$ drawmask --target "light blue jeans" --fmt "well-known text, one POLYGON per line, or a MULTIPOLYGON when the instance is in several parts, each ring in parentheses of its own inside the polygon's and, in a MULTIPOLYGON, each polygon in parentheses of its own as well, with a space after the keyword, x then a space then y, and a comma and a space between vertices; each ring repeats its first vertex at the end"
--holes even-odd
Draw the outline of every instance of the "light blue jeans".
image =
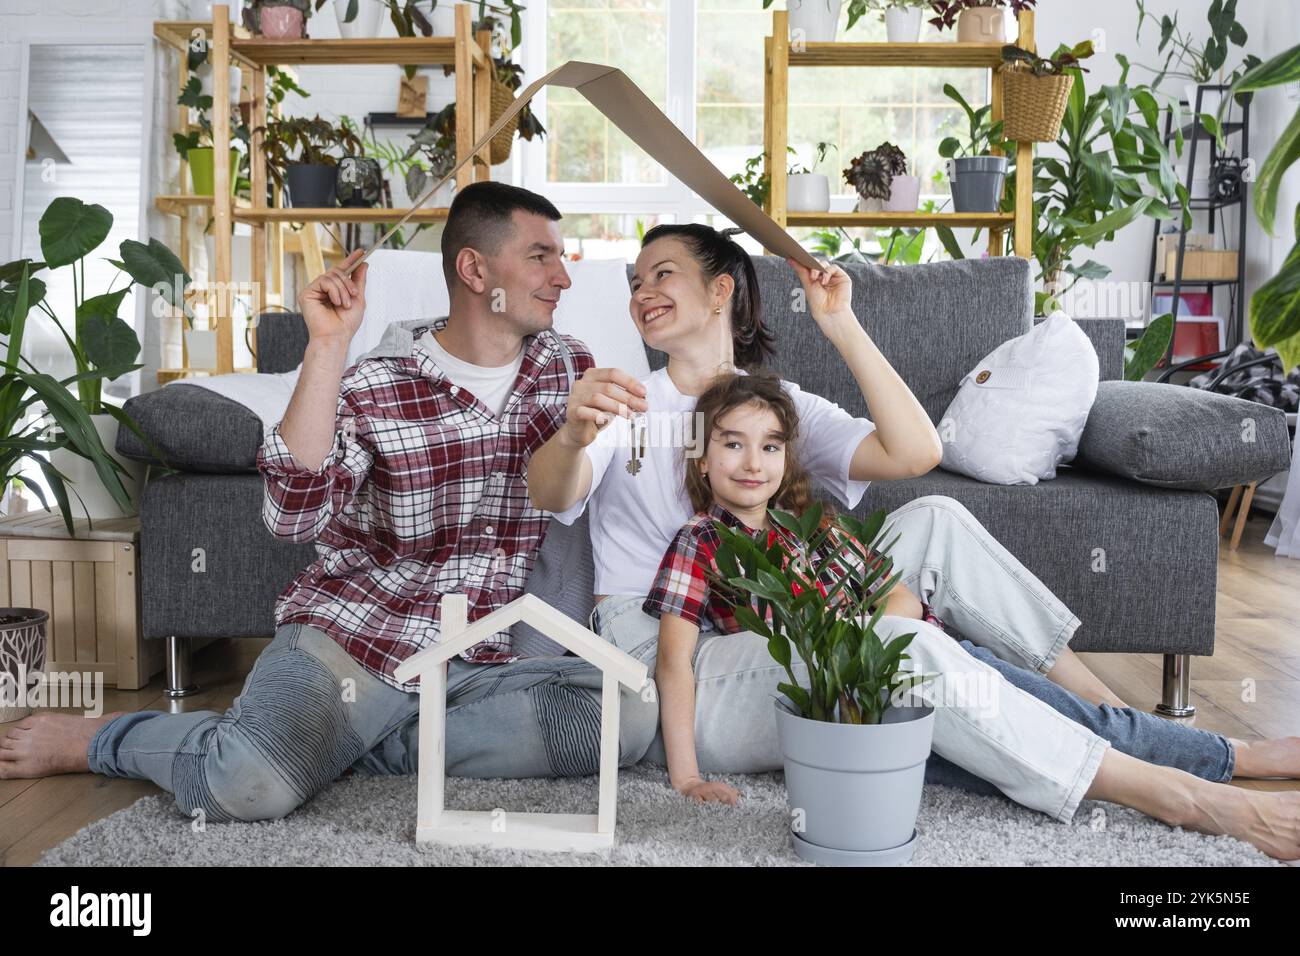
MULTIPOLYGON (((255 662, 240 694, 224 714, 209 711, 175 714, 153 711, 133 712, 110 721, 98 731, 88 747, 90 770, 104 775, 148 779, 174 794, 179 811, 191 816, 201 809, 209 821, 277 819, 299 807, 349 768, 374 774, 414 773, 418 766, 418 694, 395 689, 367 671, 320 629, 301 624, 285 624, 255 662)), ((445 763, 449 775, 472 777, 522 777, 590 775, 598 771, 602 674, 579 657, 527 658, 509 664, 477 666, 457 657, 449 663, 445 763)), ((655 697, 621 689, 620 764, 639 761, 653 738, 657 721, 655 697)))
MULTIPOLYGON (((928 622, 883 616, 877 629, 883 639, 916 632, 908 650, 915 670, 943 675, 926 687, 926 698, 936 706, 932 762, 926 780, 988 792, 997 790, 1024 805, 1069 823, 1110 745, 1147 761, 1179 767, 1212 780, 1229 779, 1233 764, 1232 750, 1225 738, 1127 709, 1093 706, 1044 678, 1081 622, 959 503, 949 497, 931 496, 915 500, 889 514, 890 537, 901 535, 891 552, 904 583, 968 640, 960 642, 928 622)), ((702 772, 758 772, 779 769, 782 764, 773 710, 777 684, 788 677, 769 655, 765 639, 751 632, 701 637, 695 653, 697 758, 702 772)), ((640 609, 645 596, 608 596, 595 607, 591 627, 654 669, 659 621, 640 609)), ((649 748, 648 760, 665 763, 661 734, 649 748)), ((797 662, 796 678, 806 686, 807 671, 797 662)))

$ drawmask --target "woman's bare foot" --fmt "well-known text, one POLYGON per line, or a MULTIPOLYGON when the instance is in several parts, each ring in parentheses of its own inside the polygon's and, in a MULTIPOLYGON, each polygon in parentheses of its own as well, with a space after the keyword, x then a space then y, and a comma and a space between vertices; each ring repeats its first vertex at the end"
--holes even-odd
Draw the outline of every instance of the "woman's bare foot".
POLYGON ((87 751, 92 737, 106 722, 126 712, 113 712, 96 718, 59 714, 38 714, 27 717, 10 726, 0 739, 0 779, 37 778, 63 773, 89 772, 87 751))
POLYGON ((1234 777, 1261 778, 1265 777, 1292 778, 1300 777, 1300 737, 1288 737, 1247 742, 1230 738, 1235 754, 1234 777))
POLYGON ((1300 791, 1259 792, 1222 784, 1207 783, 1193 794, 1190 818, 1180 824, 1187 828, 1213 834, 1227 834, 1250 843, 1274 859, 1285 861, 1300 860, 1300 791))

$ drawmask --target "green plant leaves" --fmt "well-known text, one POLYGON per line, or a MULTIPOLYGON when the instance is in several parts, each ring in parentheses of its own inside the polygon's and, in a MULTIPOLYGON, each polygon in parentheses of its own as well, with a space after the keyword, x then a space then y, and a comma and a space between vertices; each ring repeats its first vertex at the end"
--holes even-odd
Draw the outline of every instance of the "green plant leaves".
POLYGON ((91 252, 101 244, 110 232, 113 222, 113 215, 102 206, 87 204, 73 197, 58 197, 52 201, 39 222, 42 255, 50 269, 73 263, 91 252))
MULTIPOLYGON (((17 304, 17 287, 0 286, 0 333, 7 336, 11 334, 12 324, 17 304)), ((40 278, 30 278, 28 282, 27 299, 26 306, 28 310, 43 301, 47 287, 40 278)))
MULTIPOLYGON (((1254 293, 1250 305, 1250 317, 1252 337, 1260 348, 1275 347, 1282 360, 1284 373, 1300 364, 1300 242, 1290 252, 1278 273, 1254 293)), ((1296 226, 1300 229, 1300 205, 1296 211, 1296 226)))
POLYGON ((1175 325, 1173 313, 1166 313, 1153 320, 1148 326, 1141 337, 1134 342, 1125 346, 1125 360, 1124 377, 1126 381, 1141 381, 1166 354, 1173 335, 1175 325))
POLYGON ((147 246, 135 240, 125 240, 120 244, 121 267, 136 282, 155 290, 170 304, 189 313, 185 305, 184 292, 191 280, 177 256, 164 244, 151 237, 147 246))

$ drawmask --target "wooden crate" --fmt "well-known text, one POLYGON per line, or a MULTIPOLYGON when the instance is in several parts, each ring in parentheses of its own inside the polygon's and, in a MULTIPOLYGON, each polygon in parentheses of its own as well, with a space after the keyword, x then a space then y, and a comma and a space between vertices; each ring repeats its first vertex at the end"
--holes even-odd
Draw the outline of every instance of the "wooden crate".
POLYGON ((84 518, 73 522, 78 538, 69 539, 60 514, 37 510, 0 519, 0 606, 35 607, 48 612, 46 671, 102 671, 105 684, 122 689, 139 689, 164 668, 163 641, 142 641, 139 617, 139 517, 95 520, 93 532, 84 518))
MULTIPOLYGON (((1189 250, 1185 253, 1182 277, 1184 281, 1207 280, 1234 280, 1238 278, 1238 255, 1237 251, 1211 250, 1189 250)), ((1166 255, 1166 281, 1172 281, 1177 269, 1177 250, 1172 250, 1166 255)))

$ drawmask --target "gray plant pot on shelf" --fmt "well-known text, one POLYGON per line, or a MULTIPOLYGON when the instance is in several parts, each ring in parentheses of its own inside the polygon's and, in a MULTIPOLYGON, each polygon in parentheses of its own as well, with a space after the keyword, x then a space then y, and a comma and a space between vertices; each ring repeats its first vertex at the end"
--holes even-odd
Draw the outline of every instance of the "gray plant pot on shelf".
POLYGON ((915 822, 919 811, 926 762, 931 750, 935 709, 929 706, 889 708, 881 725, 853 725, 811 720, 796 714, 783 698, 776 701, 776 717, 783 758, 794 849, 801 858, 829 865, 852 866, 898 865, 910 859, 916 846, 915 822))
POLYGON ((32 709, 27 706, 29 688, 38 681, 36 675, 44 671, 46 663, 46 627, 49 613, 41 609, 4 607, 0 609, 0 723, 17 720, 29 715, 32 709))
POLYGON ((946 167, 951 183, 954 211, 960 213, 989 213, 999 211, 1008 164, 1008 157, 988 155, 947 160, 946 167))
POLYGON ((378 160, 366 157, 346 156, 339 160, 335 183, 335 191, 340 204, 345 207, 374 207, 378 202, 382 193, 382 169, 378 160))
POLYGON ((335 203, 335 183, 336 169, 335 165, 317 164, 289 164, 285 172, 288 189, 288 201, 290 206, 301 208, 318 208, 333 207, 335 203))

